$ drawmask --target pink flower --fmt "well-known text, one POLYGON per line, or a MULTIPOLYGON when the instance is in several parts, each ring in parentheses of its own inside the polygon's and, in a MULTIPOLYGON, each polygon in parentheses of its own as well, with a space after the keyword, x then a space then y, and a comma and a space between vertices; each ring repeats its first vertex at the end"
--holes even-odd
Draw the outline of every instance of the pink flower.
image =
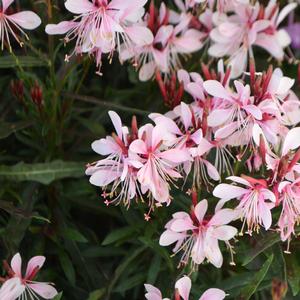
POLYGON ((209 55, 216 57, 220 57, 229 56, 229 65, 232 70, 232 77, 235 78, 241 75, 247 66, 248 56, 248 52, 257 39, 257 34, 265 29, 270 25, 270 21, 266 20, 258 20, 258 16, 260 8, 258 3, 252 6, 249 2, 245 3, 239 3, 234 6, 234 14, 225 18, 218 20, 217 27, 210 32, 210 37, 214 44, 209 49, 209 55))
MULTIPOLYGON (((175 282, 176 299, 180 300, 181 299, 185 300, 189 300, 189 297, 192 283, 190 278, 188 276, 184 276, 175 282)), ((223 300, 226 296, 225 292, 219 289, 213 288, 211 288, 204 292, 202 295, 199 299, 200 300, 223 300)), ((146 294, 145 296, 147 300, 169 300, 169 298, 162 298, 162 295, 159 289, 149 284, 145 284, 146 294)))
POLYGON ((141 46, 152 42, 153 38, 152 33, 146 27, 142 26, 139 22, 144 12, 143 7, 147 1, 145 0, 126 0, 122 1, 116 0, 93 0, 92 2, 88 0, 66 0, 65 5, 68 10, 77 15, 72 21, 64 21, 57 24, 48 24, 45 31, 49 34, 66 34, 65 41, 66 43, 74 39, 76 40, 75 48, 72 54, 93 53, 97 48, 98 62, 99 65, 99 56, 103 53, 112 55, 116 48, 120 51, 121 40, 123 40, 124 44, 129 51, 133 51, 135 45, 141 46))
POLYGON ((45 261, 45 256, 36 256, 30 259, 27 265, 25 276, 22 275, 22 261, 21 257, 18 252, 11 260, 11 267, 8 266, 8 273, 11 278, 7 280, 2 287, 0 293, 4 293, 4 295, 8 297, 7 300, 22 299, 31 299, 35 298, 39 296, 45 299, 50 299, 54 298, 57 294, 56 290, 50 283, 40 282, 33 281, 39 271, 42 267, 45 261))
POLYGON ((152 2, 150 8, 150 12, 146 20, 148 28, 152 31, 154 38, 151 42, 140 47, 136 47, 136 53, 129 52, 128 49, 122 51, 122 60, 134 59, 136 65, 140 68, 139 73, 139 79, 142 81, 146 81, 152 78, 156 71, 166 74, 168 74, 176 70, 181 66, 179 56, 192 53, 201 49, 202 47, 202 40, 205 35, 198 30, 188 27, 190 20, 189 16, 182 18, 178 24, 170 24, 169 19, 169 12, 164 3, 162 3, 159 10, 159 14, 158 15, 152 2))
POLYGON ((300 185, 299 187, 300 178, 299 178, 293 182, 285 181, 281 182, 278 187, 279 197, 280 202, 282 206, 282 210, 278 222, 278 224, 281 235, 281 240, 283 241, 290 240, 292 234, 296 235, 295 234, 294 228, 296 224, 298 224, 300 220, 300 185))
POLYGON ((269 1, 268 5, 264 11, 264 19, 270 20, 270 25, 258 34, 254 44, 261 47, 267 51, 275 58, 281 61, 284 57, 284 48, 290 45, 291 39, 288 33, 285 29, 277 29, 281 23, 291 11, 292 11, 297 7, 297 3, 291 3, 282 8, 283 9, 279 12, 278 4, 274 1, 269 1))
POLYGON ((25 287, 22 283, 19 278, 15 277, 17 278, 12 278, 8 280, 5 282, 4 283, 0 289, 0 299, 3 300, 13 300, 17 299, 24 293, 25 289, 25 287))
POLYGON ((244 222, 241 232, 242 233, 246 222, 248 228, 247 233, 251 236, 253 231, 258 232, 261 225, 267 230, 271 227, 272 221, 271 209, 275 206, 276 198, 273 192, 270 191, 266 181, 262 179, 256 179, 246 176, 240 177, 233 176, 226 178, 245 187, 227 184, 221 184, 216 187, 213 192, 213 196, 220 198, 219 207, 223 205, 226 202, 232 199, 239 199, 239 205, 235 208, 244 222))
POLYGON ((2 7, 0 10, 0 15, 1 37, 1 48, 3 51, 5 43, 8 43, 9 50, 11 51, 11 44, 9 35, 12 35, 13 37, 20 45, 22 47, 23 43, 15 32, 17 30, 21 32, 27 39, 29 39, 27 35, 23 30, 24 29, 28 30, 32 30, 36 28, 41 24, 41 20, 38 15, 31 11, 25 11, 19 12, 12 14, 8 14, 7 11, 8 7, 15 1, 13 0, 2 0, 2 7))
POLYGON ((219 268, 223 265, 223 257, 218 244, 219 240, 225 241, 230 250, 232 249, 228 241, 237 234, 237 229, 231 226, 227 225, 236 218, 236 213, 230 209, 222 209, 215 212, 214 216, 205 218, 205 216, 208 206, 207 200, 202 200, 195 206, 190 215, 184 212, 179 212, 173 215, 173 219, 166 224, 166 231, 161 236, 159 242, 161 246, 167 246, 176 242, 176 246, 173 251, 177 253, 183 250, 183 254, 181 258, 181 263, 187 264, 190 258, 192 259, 193 266, 201 264, 206 259, 216 267, 219 268))
POLYGON ((142 194, 138 185, 137 178, 138 168, 142 167, 139 162, 134 163, 129 157, 129 147, 134 137, 133 137, 135 129, 137 134, 137 128, 133 129, 131 135, 130 135, 127 127, 123 127, 120 117, 114 111, 109 111, 109 115, 115 128, 116 134, 114 134, 103 139, 93 142, 92 147, 95 152, 96 152, 107 157, 92 164, 89 164, 85 173, 90 176, 90 183, 94 185, 102 187, 104 198, 108 198, 113 200, 106 199, 106 204, 123 202, 125 206, 129 207, 132 199, 138 196, 142 197, 142 194))
POLYGON ((164 128, 157 126, 153 127, 151 124, 147 124, 139 129, 139 139, 132 142, 129 148, 130 152, 138 156, 133 164, 140 165, 137 177, 141 185, 143 190, 149 190, 153 196, 155 200, 161 203, 170 201, 169 189, 170 189, 169 183, 177 179, 182 177, 177 168, 179 165, 189 160, 191 155, 184 149, 169 148, 164 145, 164 128))
POLYGON ((214 96, 215 108, 210 113, 208 117, 208 125, 216 129, 215 134, 215 139, 227 139, 227 143, 233 146, 248 145, 252 137, 252 129, 254 124, 262 120, 262 112, 260 108, 254 104, 254 98, 251 94, 250 85, 244 85, 239 81, 234 81, 236 93, 234 93, 227 89, 219 82, 215 80, 208 80, 203 83, 204 88, 208 94, 214 96))

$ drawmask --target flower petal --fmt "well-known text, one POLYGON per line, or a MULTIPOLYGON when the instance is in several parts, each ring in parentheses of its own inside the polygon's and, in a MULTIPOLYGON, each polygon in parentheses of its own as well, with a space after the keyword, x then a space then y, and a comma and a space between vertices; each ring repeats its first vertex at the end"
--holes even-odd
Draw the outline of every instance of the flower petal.
POLYGON ((300 145, 300 127, 298 127, 290 130, 286 136, 283 146, 282 151, 282 156, 284 156, 291 150, 293 150, 299 147, 300 145))
POLYGON ((8 16, 6 17, 10 20, 16 23, 21 27, 25 29, 30 30, 37 28, 41 23, 41 20, 39 16, 38 15, 31 11, 23 11, 8 16))
POLYGON ((77 26, 78 24, 77 22, 69 21, 63 21, 57 24, 48 24, 45 29, 45 32, 50 35, 58 35, 67 33, 69 31, 77 26))
POLYGON ((191 288, 191 280, 188 276, 184 276, 176 282, 175 287, 178 290, 179 294, 183 299, 184 300, 188 300, 191 288))
POLYGON ((225 292, 222 290, 214 288, 210 288, 212 289, 209 289, 203 293, 199 300, 223 300, 226 296, 225 292))
POLYGON ((11 261, 11 267, 14 272, 18 277, 22 278, 21 267, 22 269, 22 259, 19 253, 18 253, 14 255, 11 261))
POLYGON ((198 221, 201 223, 206 213, 208 207, 208 203, 206 199, 205 199, 201 201, 196 205, 196 206, 194 210, 194 212, 196 216, 198 221))
POLYGON ((58 293, 56 289, 51 285, 47 283, 31 283, 27 285, 34 291, 34 292, 40 296, 45 299, 53 299, 58 293))
POLYGON ((36 268, 41 269, 44 264, 46 258, 43 256, 35 256, 30 259, 27 265, 26 273, 25 277, 29 277, 32 273, 32 272, 37 270, 38 269, 36 268))
POLYGON ((96 9, 96 7, 93 3, 88 0, 79 0, 81 1, 75 0, 67 0, 65 3, 65 5, 66 9, 75 14, 82 14, 87 13, 95 9, 96 9))

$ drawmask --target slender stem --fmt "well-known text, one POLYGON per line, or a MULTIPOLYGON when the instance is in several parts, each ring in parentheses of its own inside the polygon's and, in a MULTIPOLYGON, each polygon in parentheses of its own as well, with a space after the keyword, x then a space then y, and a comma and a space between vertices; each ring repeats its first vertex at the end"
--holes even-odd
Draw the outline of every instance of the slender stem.
POLYGON ((118 104, 115 103, 102 100, 95 97, 82 95, 73 94, 69 93, 64 93, 65 96, 73 98, 73 99, 89 103, 96 104, 96 105, 105 107, 110 109, 114 109, 126 112, 130 112, 131 114, 135 114, 143 116, 146 116, 152 112, 129 107, 118 104))

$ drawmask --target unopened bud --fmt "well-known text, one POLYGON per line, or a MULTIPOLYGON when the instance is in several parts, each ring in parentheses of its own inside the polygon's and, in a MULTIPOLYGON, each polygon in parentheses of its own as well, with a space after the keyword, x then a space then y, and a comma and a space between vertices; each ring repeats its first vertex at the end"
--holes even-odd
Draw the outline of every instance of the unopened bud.
POLYGON ((12 80, 10 86, 12 94, 19 100, 22 101, 24 96, 24 85, 22 80, 12 80))
POLYGON ((287 283, 283 281, 281 281, 277 279, 273 279, 272 284, 272 300, 280 300, 284 299, 287 291, 287 283))
POLYGON ((35 83, 33 87, 31 89, 31 93, 30 91, 32 101, 36 104, 39 109, 41 109, 42 105, 43 97, 42 89, 41 88, 38 84, 39 83, 35 83))

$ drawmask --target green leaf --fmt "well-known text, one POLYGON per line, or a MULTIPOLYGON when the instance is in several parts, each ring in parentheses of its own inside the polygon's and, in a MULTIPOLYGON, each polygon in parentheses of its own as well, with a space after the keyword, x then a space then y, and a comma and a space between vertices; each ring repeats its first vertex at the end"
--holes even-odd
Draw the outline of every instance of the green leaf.
POLYGON ((285 259, 286 260, 287 268, 287 279, 290 286, 292 290, 293 296, 299 295, 298 294, 300 290, 300 265, 297 259, 297 257, 291 255, 287 255, 285 259))
POLYGON ((22 163, 12 166, 0 166, 0 179, 3 179, 13 181, 33 181, 41 183, 47 185, 54 181, 59 179, 70 178, 78 178, 84 176, 84 163, 76 162, 52 161, 54 162, 44 163, 28 164, 22 163))
POLYGON ((159 255, 155 255, 152 260, 151 263, 148 273, 147 278, 147 283, 152 284, 154 284, 156 280, 160 270, 161 264, 161 256, 159 255))
POLYGON ((129 290, 137 286, 143 285, 143 284, 145 281, 145 274, 141 273, 142 274, 136 274, 122 281, 114 290, 114 292, 124 293, 124 292, 129 290))
POLYGON ((269 258, 266 261, 261 268, 254 276, 251 282, 244 288, 242 290, 238 299, 244 300, 248 300, 252 298, 250 297, 254 294, 265 277, 272 263, 274 256, 272 253, 269 258))
POLYGON ((128 226, 118 229, 114 230, 106 236, 106 237, 102 243, 102 245, 108 245, 121 240, 124 239, 126 239, 133 235, 133 234, 137 232, 137 228, 132 226, 128 226))
POLYGON ((4 139, 8 137, 12 134, 18 131, 28 127, 32 125, 32 122, 30 121, 19 121, 21 122, 10 123, 4 122, 0 122, 0 139, 4 139))
POLYGON ((80 232, 75 229, 69 228, 64 228, 62 232, 63 237, 70 240, 82 243, 87 243, 88 241, 80 232))
POLYGON ((100 300, 103 296, 105 293, 105 289, 103 288, 104 289, 99 289, 94 291, 90 293, 88 299, 86 300, 100 300))
POLYGON ((57 294, 53 299, 54 300, 61 300, 62 298, 63 292, 61 292, 57 294))
POLYGON ((262 235, 260 239, 254 248, 249 250, 246 254, 245 252, 245 257, 243 261, 243 266, 245 266, 248 264, 261 253, 280 241, 280 235, 277 233, 269 233, 262 237, 262 235))
POLYGON ((72 262, 69 257, 64 251, 60 251, 59 256, 60 263, 65 274, 70 283, 74 286, 75 284, 75 271, 72 262))
POLYGON ((21 67, 38 67, 47 66, 47 62, 40 59, 36 57, 28 56, 20 56, 16 57, 9 55, 8 56, 4 56, 0 57, 0 69, 13 68, 20 66, 21 67))

